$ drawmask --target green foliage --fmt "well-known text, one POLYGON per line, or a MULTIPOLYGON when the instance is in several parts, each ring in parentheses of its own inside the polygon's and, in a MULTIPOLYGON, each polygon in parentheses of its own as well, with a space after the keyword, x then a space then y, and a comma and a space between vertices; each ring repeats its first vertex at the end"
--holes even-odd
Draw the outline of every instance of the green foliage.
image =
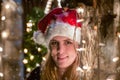
POLYGON ((41 18, 44 16, 44 11, 41 9, 37 7, 34 7, 31 11, 31 13, 28 13, 27 18, 27 22, 29 20, 33 20, 33 22, 38 22, 40 19, 41 18))
MULTIPOLYGON (((32 37, 33 37, 33 33, 35 30, 36 32, 38 28, 37 27, 38 22, 44 15, 44 11, 41 9, 37 7, 34 7, 31 11, 31 12, 27 14, 26 19, 26 24, 28 23, 32 23, 32 25, 33 26, 29 27, 26 25, 24 33, 23 40, 23 45, 24 49, 27 49, 28 51, 29 52, 25 53, 24 58, 25 59, 29 62, 25 64, 25 69, 30 68, 32 71, 36 66, 36 64, 40 64, 41 61, 43 56, 47 53, 47 48, 45 46, 36 44, 33 40, 32 37), (30 31, 26 31, 26 29, 30 29, 30 31), (39 52, 38 48, 41 49, 39 52), (32 60, 31 58, 32 55, 32 60)), ((26 70, 25 72, 27 72, 26 70)))

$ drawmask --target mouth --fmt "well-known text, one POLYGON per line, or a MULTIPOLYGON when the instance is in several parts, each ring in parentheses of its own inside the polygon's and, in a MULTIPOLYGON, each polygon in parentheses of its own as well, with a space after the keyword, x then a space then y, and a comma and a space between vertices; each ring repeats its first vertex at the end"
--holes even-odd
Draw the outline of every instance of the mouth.
POLYGON ((61 63, 66 61, 68 57, 69 56, 64 56, 66 57, 60 57, 56 58, 59 60, 57 61, 61 63))

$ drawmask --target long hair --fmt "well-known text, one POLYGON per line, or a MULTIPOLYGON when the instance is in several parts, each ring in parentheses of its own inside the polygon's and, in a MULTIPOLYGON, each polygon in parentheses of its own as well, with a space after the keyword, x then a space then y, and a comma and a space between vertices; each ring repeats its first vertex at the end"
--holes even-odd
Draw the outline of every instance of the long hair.
MULTIPOLYGON (((45 64, 42 69, 42 71, 40 75, 41 76, 41 80, 59 80, 58 76, 59 76, 57 72, 57 68, 50 54, 48 54, 48 58, 45 64)), ((79 78, 80 75, 78 71, 76 71, 77 67, 81 66, 80 65, 80 55, 81 54, 77 53, 76 52, 77 56, 75 60, 70 67, 69 66, 64 74, 63 73, 62 80, 80 80, 80 76, 79 78)))

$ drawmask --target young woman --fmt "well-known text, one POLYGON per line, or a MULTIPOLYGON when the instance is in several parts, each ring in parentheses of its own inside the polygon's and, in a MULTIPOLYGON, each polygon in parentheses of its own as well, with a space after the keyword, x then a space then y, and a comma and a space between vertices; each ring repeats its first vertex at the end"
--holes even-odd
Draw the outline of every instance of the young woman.
POLYGON ((80 74, 78 70, 77 72, 77 68, 81 65, 80 62, 80 55, 77 49, 80 48, 81 34, 81 22, 78 22, 79 17, 76 11, 77 10, 69 10, 71 9, 64 10, 61 8, 57 8, 52 11, 44 18, 40 21, 38 25, 39 29, 39 31, 35 32, 34 37, 35 42, 39 44, 43 44, 48 47, 49 53, 47 53, 46 60, 41 66, 40 68, 36 68, 30 75, 27 79, 28 80, 80 80, 80 74))
POLYGON ((76 50, 78 47, 79 49, 79 47, 78 43, 71 39, 67 37, 61 36, 55 36, 50 42, 50 54, 46 63, 45 67, 43 67, 43 72, 41 74, 41 79, 44 80, 79 80, 79 74, 76 70, 78 66, 79 68, 80 63, 79 60, 80 62, 79 58, 79 54, 76 50))

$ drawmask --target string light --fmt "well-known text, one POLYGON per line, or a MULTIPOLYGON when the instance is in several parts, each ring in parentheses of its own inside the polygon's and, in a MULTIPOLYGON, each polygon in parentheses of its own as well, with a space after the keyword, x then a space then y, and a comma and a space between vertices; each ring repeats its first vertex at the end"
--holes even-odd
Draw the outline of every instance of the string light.
POLYGON ((120 39, 120 32, 118 32, 117 35, 120 39))
POLYGON ((52 3, 52 1, 48 1, 47 4, 47 5, 51 5, 52 3))
POLYGON ((112 59, 113 62, 117 62, 119 59, 119 57, 116 57, 112 59))
POLYGON ((31 32, 33 30, 30 28, 26 28, 26 32, 31 32))
POLYGON ((62 7, 61 4, 61 0, 57 0, 58 2, 58 7, 62 8, 60 7, 62 7))
POLYGON ((82 40, 82 43, 85 44, 87 42, 84 40, 82 40))
POLYGON ((0 72, 0 77, 3 77, 4 76, 2 72, 0 72))
POLYGON ((24 64, 27 64, 28 62, 27 58, 26 60, 25 58, 23 61, 24 64))
POLYGON ((52 7, 50 5, 46 5, 47 9, 48 8, 52 7))
POLYGON ((39 63, 36 63, 36 67, 40 66, 39 63))
POLYGON ((49 11, 51 7, 52 3, 53 0, 48 0, 48 3, 47 1, 46 7, 44 13, 47 14, 48 14, 49 11))
POLYGON ((90 71, 91 67, 87 66, 89 65, 84 65, 83 68, 85 70, 90 71))
POLYGON ((83 14, 84 13, 84 9, 81 7, 80 7, 76 9, 77 12, 83 14))
POLYGON ((78 67, 77 67, 76 71, 84 72, 82 68, 78 67))
POLYGON ((10 5, 8 4, 6 4, 5 8, 8 9, 10 8, 10 5))
POLYGON ((82 19, 78 19, 77 22, 83 22, 84 21, 83 17, 82 19))
POLYGON ((8 33, 7 31, 3 31, 2 33, 2 37, 3 39, 7 38, 9 34, 8 33))
POLYGON ((94 26, 94 30, 98 31, 96 30, 98 29, 96 25, 94 26))
POLYGON ((87 49, 83 48, 77 48, 79 49, 75 49, 80 52, 81 51, 85 51, 87 49))
POLYGON ((2 16, 1 19, 3 21, 7 18, 4 16, 2 16))
POLYGON ((3 48, 1 46, 0 48, 0 52, 3 52, 3 48))
POLYGON ((42 57, 43 61, 46 61, 46 58, 44 57, 42 57))
POLYGON ((41 50, 41 48, 38 48, 38 52, 42 51, 41 50))
POLYGON ((32 27, 34 23, 33 24, 32 20, 29 20, 29 22, 25 24, 27 25, 26 32, 31 32, 32 31, 32 27))
POLYGON ((34 56, 32 55, 30 55, 30 60, 33 60, 34 58, 34 56))
POLYGON ((106 45, 103 43, 99 43, 99 47, 100 46, 102 47, 106 45))
POLYGON ((32 27, 33 26, 32 22, 28 22, 27 25, 27 27, 32 27))
POLYGON ((27 71, 30 72, 31 72, 31 68, 27 68, 27 71))
POLYGON ((115 75, 109 75, 106 80, 115 80, 115 75))
POLYGON ((27 21, 30 22, 32 22, 32 20, 27 21))
POLYGON ((107 80, 115 80, 113 79, 108 79, 110 78, 106 79, 107 80))
POLYGON ((24 51, 24 53, 28 53, 28 49, 25 48, 24 51))

